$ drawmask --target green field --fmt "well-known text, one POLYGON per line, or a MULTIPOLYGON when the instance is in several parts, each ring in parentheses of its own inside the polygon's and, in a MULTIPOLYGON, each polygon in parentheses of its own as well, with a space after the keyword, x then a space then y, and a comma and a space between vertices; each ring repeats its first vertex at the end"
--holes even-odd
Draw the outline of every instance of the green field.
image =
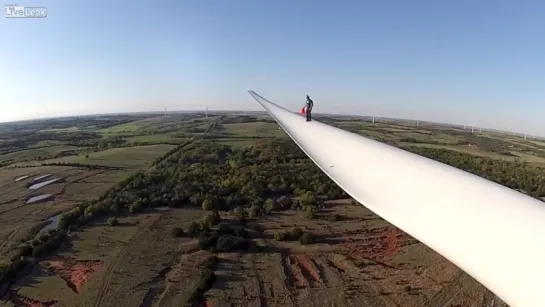
POLYGON ((278 124, 262 122, 254 122, 250 123, 223 124, 222 123, 221 131, 225 131, 229 137, 256 137, 260 138, 269 137, 284 137, 285 135, 284 131, 279 128, 278 124))
POLYGON ((81 150, 85 150, 85 147, 79 147, 67 145, 60 145, 56 146, 51 146, 47 147, 35 148, 13 152, 5 154, 0 156, 0 163, 11 163, 19 161, 30 161, 44 159, 44 160, 49 158, 54 157, 65 152, 71 152, 81 150))
POLYGON ((163 135, 157 134, 155 135, 145 135, 130 137, 126 138, 127 142, 130 143, 137 143, 141 142, 150 143, 155 143, 176 142, 180 142, 181 140, 180 138, 176 138, 168 135, 163 135))

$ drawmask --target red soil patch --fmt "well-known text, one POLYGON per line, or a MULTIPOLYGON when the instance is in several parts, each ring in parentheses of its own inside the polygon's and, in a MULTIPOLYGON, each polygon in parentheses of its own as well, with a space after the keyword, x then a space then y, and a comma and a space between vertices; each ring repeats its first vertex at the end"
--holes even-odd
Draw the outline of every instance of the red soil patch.
POLYGON ((90 278, 91 274, 99 270, 103 266, 103 262, 98 260, 86 260, 64 259, 60 259, 58 260, 44 261, 44 264, 53 272, 60 276, 75 293, 80 293, 82 287, 90 278))
POLYGON ((28 307, 50 307, 55 305, 58 301, 54 300, 46 301, 41 301, 30 298, 22 295, 18 293, 18 290, 14 291, 14 290, 9 291, 9 296, 8 300, 14 304, 15 306, 28 307))
POLYGON ((291 255, 292 260, 301 267, 301 269, 305 271, 311 276, 314 281, 321 283, 323 283, 323 281, 314 263, 307 255, 303 254, 296 254, 292 256, 291 255))
POLYGON ((297 265, 297 261, 291 256, 287 258, 287 262, 289 269, 289 270, 295 281, 295 285, 298 287, 305 287, 308 285, 308 281, 305 278, 302 272, 300 267, 297 265))
POLYGON ((392 228, 388 230, 387 229, 386 233, 384 254, 383 255, 385 259, 390 261, 397 253, 402 244, 402 242, 401 242, 403 234, 398 232, 397 228, 392 228))
POLYGON ((368 236, 364 239, 359 239, 347 238, 342 245, 347 249, 347 254, 349 254, 353 257, 367 259, 384 264, 390 262, 397 253, 401 247, 408 244, 408 236, 395 228, 383 227, 365 231, 368 236))

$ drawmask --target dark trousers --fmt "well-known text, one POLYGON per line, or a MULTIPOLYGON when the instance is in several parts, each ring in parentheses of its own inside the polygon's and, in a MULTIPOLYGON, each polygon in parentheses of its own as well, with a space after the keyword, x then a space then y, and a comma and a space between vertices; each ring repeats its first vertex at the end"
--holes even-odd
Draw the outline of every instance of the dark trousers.
POLYGON ((312 115, 311 116, 312 108, 312 107, 308 108, 306 110, 306 119, 307 121, 311 121, 312 117, 311 119, 312 115))

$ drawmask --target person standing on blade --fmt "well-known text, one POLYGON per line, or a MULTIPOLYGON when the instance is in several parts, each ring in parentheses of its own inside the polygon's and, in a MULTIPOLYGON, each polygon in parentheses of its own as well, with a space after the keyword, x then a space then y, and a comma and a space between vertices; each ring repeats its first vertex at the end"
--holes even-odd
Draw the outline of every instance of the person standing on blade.
POLYGON ((312 120, 312 116, 311 113, 313 106, 313 102, 309 95, 306 95, 306 120, 307 122, 312 120))

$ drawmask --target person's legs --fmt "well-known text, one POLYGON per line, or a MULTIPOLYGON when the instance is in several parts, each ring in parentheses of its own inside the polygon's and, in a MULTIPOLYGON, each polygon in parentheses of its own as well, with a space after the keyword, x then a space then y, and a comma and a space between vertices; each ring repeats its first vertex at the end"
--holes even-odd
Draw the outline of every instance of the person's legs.
POLYGON ((312 119, 312 114, 311 116, 312 108, 308 108, 307 111, 307 121, 311 121, 312 119))

